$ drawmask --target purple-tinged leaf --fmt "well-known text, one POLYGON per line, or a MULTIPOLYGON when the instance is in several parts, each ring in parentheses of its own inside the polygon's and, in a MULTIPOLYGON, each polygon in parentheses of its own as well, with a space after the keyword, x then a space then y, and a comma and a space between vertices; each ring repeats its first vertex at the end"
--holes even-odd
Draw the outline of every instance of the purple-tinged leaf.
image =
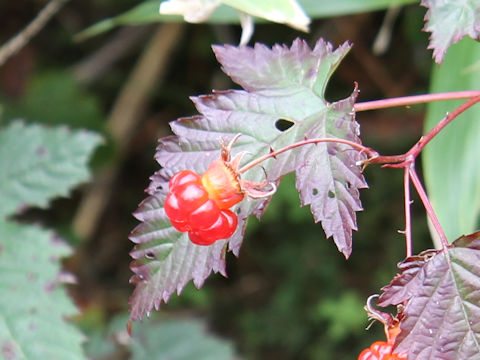
MULTIPOLYGON (((150 197, 142 203, 135 215, 142 223, 133 231, 131 239, 137 244, 132 253, 134 260, 132 269, 136 274, 131 280, 138 285, 131 299, 132 319, 138 319, 167 300, 174 291, 180 292, 191 278, 199 288, 212 271, 225 273, 225 251, 229 250, 238 256, 243 237, 245 222, 249 215, 261 216, 270 199, 246 199, 234 207, 239 222, 237 230, 230 239, 219 241, 207 248, 192 244, 186 236, 173 229, 164 213, 163 202, 168 190, 168 179, 177 172, 186 169, 201 173, 206 170, 210 163, 220 157, 220 141, 227 142, 240 133, 240 137, 232 150, 233 157, 240 152, 249 152, 244 161, 248 161, 307 138, 325 137, 346 139, 360 144, 359 127, 354 118, 353 105, 357 95, 356 89, 347 99, 332 104, 325 101, 324 94, 327 81, 350 47, 346 43, 334 51, 331 45, 321 39, 312 50, 303 40, 296 40, 291 47, 276 45, 271 49, 258 44, 254 47, 215 46, 214 50, 226 73, 247 90, 228 90, 191 98, 201 115, 180 119, 170 124, 175 135, 161 139, 155 158, 162 167, 152 178, 148 191, 150 197), (286 130, 278 126, 279 119, 288 121, 293 125, 286 130)), ((258 182, 264 180, 266 174, 269 181, 277 182, 287 173, 296 172, 296 183, 303 205, 310 205, 316 221, 321 221, 327 236, 332 236, 340 251, 348 258, 352 247, 352 230, 356 228, 355 211, 361 210, 358 189, 366 186, 357 162, 365 157, 347 145, 336 143, 319 143, 296 148, 266 161, 242 175, 243 179, 258 182)))
POLYGON ((426 22, 424 30, 432 33, 430 40, 429 49, 433 49, 433 57, 437 63, 441 63, 449 46, 457 42, 467 35, 474 39, 478 40, 480 33, 480 0, 422 0, 421 5, 428 8, 425 18, 426 22))
POLYGON ((401 271, 383 291, 378 303, 379 306, 397 305, 407 302, 401 324, 401 331, 396 340, 396 352, 408 351, 408 360, 463 360, 467 359, 476 360, 480 358, 480 231, 470 235, 459 238, 448 249, 439 251, 430 250, 419 255, 408 258, 399 265, 401 271))

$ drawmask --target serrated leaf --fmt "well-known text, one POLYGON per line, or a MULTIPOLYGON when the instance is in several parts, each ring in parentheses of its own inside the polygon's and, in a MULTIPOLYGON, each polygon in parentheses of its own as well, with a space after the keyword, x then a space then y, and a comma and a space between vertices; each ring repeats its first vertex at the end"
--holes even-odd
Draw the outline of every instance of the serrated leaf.
POLYGON ((449 46, 457 42, 467 35, 473 39, 478 39, 480 32, 480 0, 422 0, 421 4, 427 8, 425 31, 431 32, 430 44, 428 48, 433 50, 433 57, 437 63, 441 63, 449 46))
MULTIPOLYGON (((177 15, 173 15, 159 14, 159 0, 148 0, 141 3, 124 13, 111 18, 105 19, 95 24, 84 30, 75 37, 79 40, 98 35, 121 25, 137 25, 158 22, 182 22, 184 17, 177 15)), ((312 18, 319 18, 343 15, 354 14, 360 12, 372 11, 386 9, 393 5, 399 6, 418 2, 418 0, 343 0, 329 1, 307 0, 298 0, 299 5, 304 9, 306 14, 312 18)), ((239 18, 237 10, 227 5, 220 5, 205 22, 211 23, 219 23, 224 24, 239 23, 239 18)), ((255 19, 260 23, 263 19, 255 19)))
POLYGON ((396 305, 408 302, 404 311, 404 318, 401 323, 401 332, 397 338, 396 345, 396 352, 408 351, 408 360, 434 359, 439 360, 480 360, 480 231, 471 235, 462 237, 455 241, 450 248, 442 251, 431 250, 410 258, 399 264, 401 273, 394 278, 390 285, 384 288, 378 304, 380 306, 396 305))
MULTIPOLYGON (((480 106, 474 106, 462 114, 431 141, 422 154, 422 159, 426 185, 429 196, 436 213, 448 239, 453 240, 464 234, 471 233, 480 227, 480 169, 478 156, 480 152, 480 106)), ((446 57, 445 62, 440 66, 433 69, 430 93, 469 90, 476 90, 480 88, 480 79, 477 75, 479 67, 480 47, 478 43, 467 38, 452 46, 446 57)), ((435 102, 428 105, 425 124, 425 131, 429 131, 449 112, 461 105, 464 100, 435 102)))
POLYGON ((59 196, 66 196, 71 187, 86 180, 89 175, 87 163, 92 152, 101 142, 100 135, 87 131, 71 131, 64 127, 49 128, 38 125, 26 125, 19 121, 15 121, 6 127, 0 130, 0 199, 0 217, 10 215, 28 206, 34 206, 45 207, 52 198, 59 196))
POLYGON ((180 360, 234 360, 235 356, 232 345, 228 342, 212 335, 208 333, 205 325, 201 320, 188 319, 183 320, 164 320, 155 322, 149 321, 148 324, 144 324, 133 330, 132 355, 131 360, 146 360, 157 359, 180 360))
POLYGON ((20 225, 0 220, 0 344, 2 359, 14 359, 18 360, 35 359, 70 360, 81 360, 86 359, 80 346, 84 339, 80 332, 67 322, 67 317, 74 315, 77 311, 61 285, 72 276, 60 272, 60 258, 70 255, 70 249, 57 237, 53 233, 31 226, 20 225))
MULTIPOLYGON (((148 191, 151 195, 140 207, 135 216, 143 222, 133 232, 131 238, 137 245, 132 253, 135 261, 131 269, 137 274, 131 279, 137 286, 131 300, 132 319, 140 318, 154 307, 158 308, 162 300, 166 301, 174 290, 179 292, 191 278, 198 288, 212 271, 225 273, 224 253, 227 242, 222 240, 209 247, 200 247, 191 243, 185 234, 181 235, 171 227, 162 207, 168 188, 168 179, 176 172, 187 168, 201 174, 220 153, 220 140, 228 141, 238 134, 243 134, 233 148, 233 155, 246 150, 252 159, 306 138, 330 137, 346 139, 359 143, 358 126, 354 119, 353 106, 356 96, 356 91, 347 99, 331 104, 324 99, 324 91, 329 78, 350 47, 346 43, 333 52, 332 46, 321 39, 312 50, 303 40, 296 40, 291 47, 276 45, 271 49, 259 43, 254 47, 215 46, 214 50, 226 73, 247 90, 215 92, 211 95, 191 98, 201 116, 180 119, 170 124, 176 136, 161 139, 156 158, 162 169, 154 175, 148 191), (280 119, 286 119, 294 125, 285 131, 277 129, 276 122, 280 119)), ((261 183, 267 173, 269 181, 276 182, 287 173, 296 172, 296 183, 303 205, 310 205, 316 221, 321 221, 328 238, 332 236, 340 251, 348 257, 351 251, 352 230, 356 228, 355 211, 361 210, 358 189, 366 186, 357 162, 364 156, 347 145, 335 143, 318 143, 295 149, 263 162, 261 167, 253 168, 243 175, 245 179, 261 183)), ((253 214, 260 217, 268 201, 247 199, 236 206, 239 222, 237 231, 228 241, 228 249, 239 255, 246 218, 253 214)))

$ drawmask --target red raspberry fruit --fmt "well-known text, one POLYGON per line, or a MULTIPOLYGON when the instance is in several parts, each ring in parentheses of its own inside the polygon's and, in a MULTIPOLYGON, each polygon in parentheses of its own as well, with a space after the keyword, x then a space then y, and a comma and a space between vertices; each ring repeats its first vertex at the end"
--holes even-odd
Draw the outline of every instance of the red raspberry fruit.
POLYGON ((393 348, 393 344, 382 341, 377 341, 372 344, 369 348, 362 351, 358 357, 358 360, 406 360, 406 358, 398 354, 392 354, 393 348))
POLYGON ((190 224, 188 224, 188 218, 190 213, 204 204, 208 199, 208 194, 203 187, 199 176, 191 171, 185 170, 177 173, 169 180, 169 188, 170 192, 167 196, 164 205, 165 211, 172 223, 172 225, 180 231, 186 231, 190 230, 190 224))
POLYGON ((213 244, 216 240, 228 238, 232 236, 236 229, 238 221, 236 215, 232 211, 228 210, 222 210, 218 219, 210 228, 201 230, 193 231, 189 231, 189 237, 192 242, 199 245, 209 245, 213 244))
POLYGON ((175 228, 182 232, 189 232, 190 239, 193 243, 201 245, 209 245, 218 240, 229 238, 235 231, 238 223, 237 216, 227 209, 242 200, 244 196, 234 172, 221 160, 216 160, 201 177, 192 171, 186 170, 177 173, 169 180, 169 188, 170 192, 167 196, 164 205, 166 214, 175 228))

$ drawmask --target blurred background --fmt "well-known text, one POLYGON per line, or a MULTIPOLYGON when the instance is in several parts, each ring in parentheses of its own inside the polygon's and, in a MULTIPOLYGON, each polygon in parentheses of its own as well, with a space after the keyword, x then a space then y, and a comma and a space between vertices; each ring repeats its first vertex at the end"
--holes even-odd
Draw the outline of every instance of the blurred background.
MULTIPOLYGON (((129 297, 133 289, 128 281, 131 275, 129 253, 133 245, 128 239, 129 233, 138 223, 131 214, 144 198, 149 176, 159 168, 153 157, 158 138, 170 134, 169 121, 196 113, 189 96, 238 87, 222 73, 211 49, 211 44, 237 44, 241 33, 240 26, 176 23, 121 27, 79 42, 74 36, 92 24, 130 9, 138 3, 132 0, 85 0, 68 2, 34 39, 0 68, 0 100, 2 125, 18 117, 30 122, 90 129, 100 132, 106 140, 92 160, 93 182, 76 189, 70 197, 55 200, 48 210, 30 209, 18 217, 18 221, 37 222, 54 229, 75 248, 75 254, 66 260, 63 266, 77 276, 77 285, 69 287, 69 293, 82 312, 74 320, 87 336, 86 351, 90 359, 118 359, 139 358, 178 359, 163 354, 167 341, 161 346, 162 335, 178 333, 173 341, 192 343, 195 326, 208 329, 222 355, 208 355, 205 359, 237 358, 252 359, 355 359, 359 352, 373 341, 384 338, 382 327, 378 323, 365 332, 368 322, 363 307, 368 296, 390 281, 405 253, 404 238, 396 231, 404 228, 402 171, 371 166, 364 172, 370 188, 360 192, 365 212, 358 214, 359 232, 354 234, 354 251, 347 262, 330 239, 326 240, 321 226, 314 223, 308 208, 300 208, 292 177, 285 178, 261 222, 251 219, 239 258, 227 255, 228 280, 214 273, 199 291, 189 284, 180 297, 175 296, 151 319, 135 324, 134 333, 140 336, 141 349, 132 347, 125 333, 129 297)), ((320 36, 337 46, 348 40, 355 45, 337 70, 328 86, 327 99, 333 101, 348 97, 357 81, 361 90, 358 102, 428 92, 432 52, 426 50, 429 35, 421 31, 425 9, 416 5, 402 7, 387 26, 392 35, 380 52, 372 50, 388 12, 381 11, 313 20, 308 34, 277 24, 257 24, 251 42, 290 44, 296 37, 305 38, 312 46, 320 36)), ((386 155, 405 152, 422 133, 423 106, 358 113, 357 120, 361 126, 363 143, 386 155)), ((38 0, 0 1, 0 43, 5 43, 37 15, 46 2, 38 0)), ((415 197, 413 210, 414 252, 432 246, 421 205, 415 197)))

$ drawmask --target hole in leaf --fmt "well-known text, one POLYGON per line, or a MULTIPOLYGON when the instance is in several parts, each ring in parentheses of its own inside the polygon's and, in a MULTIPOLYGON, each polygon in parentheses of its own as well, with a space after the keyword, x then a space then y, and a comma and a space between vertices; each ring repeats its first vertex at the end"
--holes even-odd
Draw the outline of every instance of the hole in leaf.
POLYGON ((289 129, 295 124, 294 121, 287 119, 285 119, 281 118, 283 119, 279 119, 275 122, 275 126, 279 131, 283 132, 289 129))
POLYGON ((312 191, 312 195, 316 196, 316 194, 317 196, 319 192, 318 189, 314 188, 312 191))
POLYGON ((155 254, 152 252, 150 251, 145 253, 145 258, 152 260, 155 259, 155 254))
POLYGON ((328 197, 331 198, 335 198, 335 194, 331 191, 328 192, 328 197))

